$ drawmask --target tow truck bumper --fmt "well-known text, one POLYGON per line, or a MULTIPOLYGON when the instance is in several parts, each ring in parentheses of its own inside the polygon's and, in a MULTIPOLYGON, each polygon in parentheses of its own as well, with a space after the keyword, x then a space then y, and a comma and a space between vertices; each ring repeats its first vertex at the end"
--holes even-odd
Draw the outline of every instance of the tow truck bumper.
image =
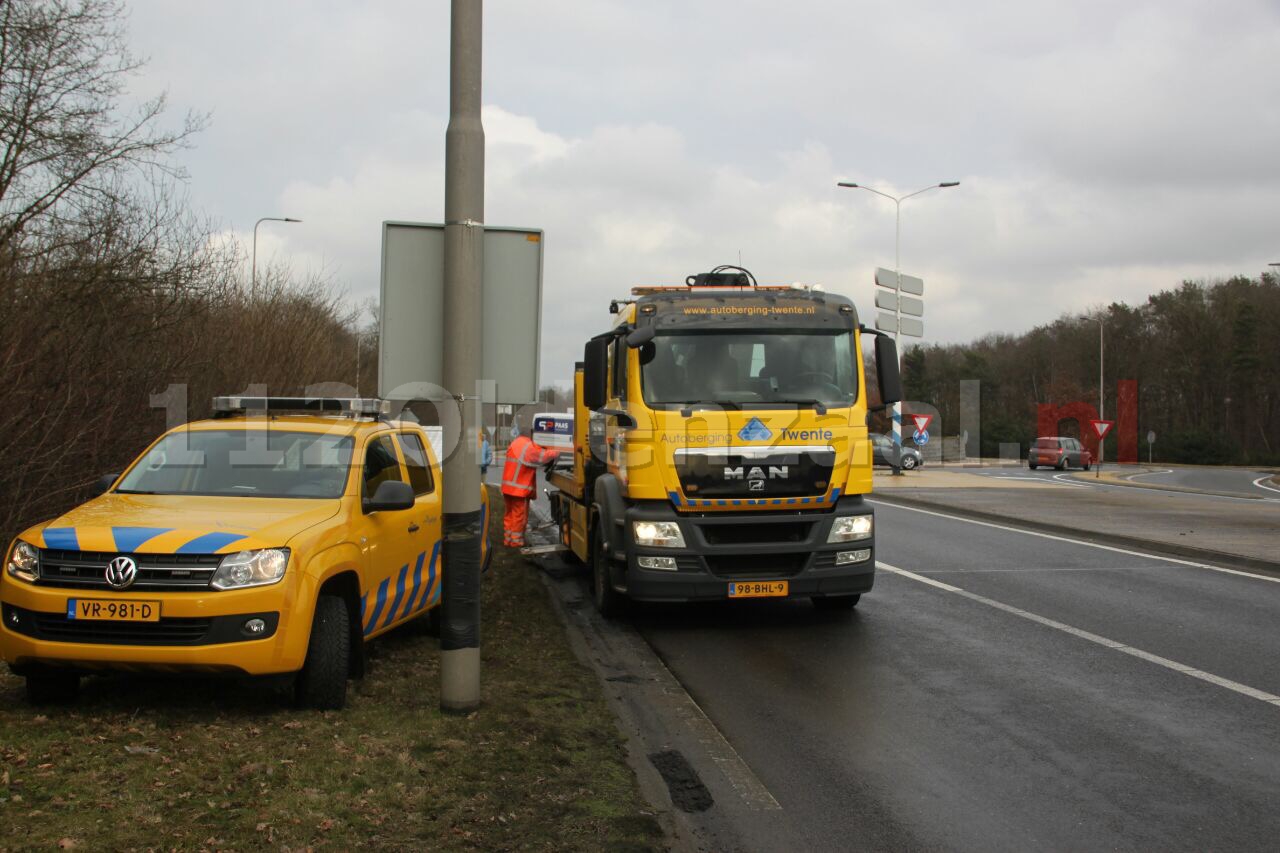
POLYGON ((727 599, 730 583, 786 580, 789 597, 847 596, 871 591, 874 581, 875 563, 874 530, 871 538, 851 542, 827 543, 834 519, 852 515, 873 515, 875 511, 858 496, 841 498, 834 510, 819 511, 680 514, 667 502, 636 503, 627 509, 625 520, 625 588, 629 597, 638 601, 679 602, 727 599), (635 521, 676 521, 680 526, 687 547, 679 549, 636 546, 630 532, 635 521), (641 556, 674 559, 676 569, 656 569, 640 567, 641 556), (858 558, 855 562, 836 564, 842 552, 858 558))

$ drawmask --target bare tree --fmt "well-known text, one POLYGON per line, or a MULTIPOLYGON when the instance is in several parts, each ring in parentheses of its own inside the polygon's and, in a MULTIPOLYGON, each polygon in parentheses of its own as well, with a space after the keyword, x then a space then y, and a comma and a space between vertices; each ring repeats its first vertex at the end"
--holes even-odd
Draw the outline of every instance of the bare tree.
POLYGON ((165 108, 165 95, 157 95, 126 114, 119 107, 128 82, 140 66, 123 41, 124 9, 116 0, 5 0, 0 3, 0 142, 0 253, 18 255, 57 249, 69 239, 84 236, 85 227, 98 224, 103 207, 111 208, 128 196, 133 177, 177 172, 166 157, 200 128, 203 119, 189 114, 177 130, 160 130, 157 120, 165 108))

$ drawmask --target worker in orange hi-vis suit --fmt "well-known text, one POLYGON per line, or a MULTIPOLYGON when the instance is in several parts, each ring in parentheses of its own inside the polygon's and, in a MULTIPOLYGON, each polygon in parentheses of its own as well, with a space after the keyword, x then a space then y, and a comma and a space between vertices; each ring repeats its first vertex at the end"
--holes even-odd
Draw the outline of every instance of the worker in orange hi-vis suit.
POLYGON ((528 506, 536 487, 536 472, 538 468, 558 458, 558 452, 541 447, 526 436, 520 435, 514 439, 507 451, 501 489, 505 502, 504 525, 504 545, 512 547, 525 547, 524 536, 528 518, 528 506))

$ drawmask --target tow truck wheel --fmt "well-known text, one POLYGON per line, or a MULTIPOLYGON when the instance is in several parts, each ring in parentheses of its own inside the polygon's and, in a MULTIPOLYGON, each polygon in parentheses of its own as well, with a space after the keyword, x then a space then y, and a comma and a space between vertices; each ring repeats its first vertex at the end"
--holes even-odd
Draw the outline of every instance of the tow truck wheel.
POLYGON ((69 702, 75 699, 78 693, 80 678, 76 673, 52 672, 39 672, 26 675, 26 689, 28 701, 34 704, 69 702))
POLYGON ((346 602, 338 596, 325 594, 317 599, 307 654, 303 668, 297 675, 295 689, 296 703, 302 707, 324 710, 337 710, 344 707, 350 666, 350 623, 346 602))
POLYGON ((812 601, 816 609, 823 611, 852 610, 860 600, 860 594, 852 595, 812 597, 812 601))
POLYGON ((593 540, 592 564, 593 578, 593 599, 598 612, 606 618, 615 618, 622 614, 624 599, 613 587, 609 574, 611 559, 606 548, 602 525, 597 524, 593 540))

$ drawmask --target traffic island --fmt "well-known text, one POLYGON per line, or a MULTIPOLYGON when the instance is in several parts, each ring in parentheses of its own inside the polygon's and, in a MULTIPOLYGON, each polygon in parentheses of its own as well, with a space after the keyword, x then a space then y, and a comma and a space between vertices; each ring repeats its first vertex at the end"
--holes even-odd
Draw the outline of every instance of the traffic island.
MULTIPOLYGON (((365 679, 354 684, 346 711, 317 713, 292 710, 279 685, 266 680, 113 676, 86 679, 80 697, 73 705, 32 707, 24 699, 22 681, 5 671, 0 676, 0 821, 7 829, 0 848, 354 849, 651 850, 666 847, 661 827, 640 794, 619 733, 595 675, 576 659, 541 581, 515 551, 497 547, 483 585, 483 706, 471 716, 444 715, 439 709, 439 642, 412 623, 374 642, 365 679)), ((501 513, 492 514, 489 541, 501 541, 501 513)))

